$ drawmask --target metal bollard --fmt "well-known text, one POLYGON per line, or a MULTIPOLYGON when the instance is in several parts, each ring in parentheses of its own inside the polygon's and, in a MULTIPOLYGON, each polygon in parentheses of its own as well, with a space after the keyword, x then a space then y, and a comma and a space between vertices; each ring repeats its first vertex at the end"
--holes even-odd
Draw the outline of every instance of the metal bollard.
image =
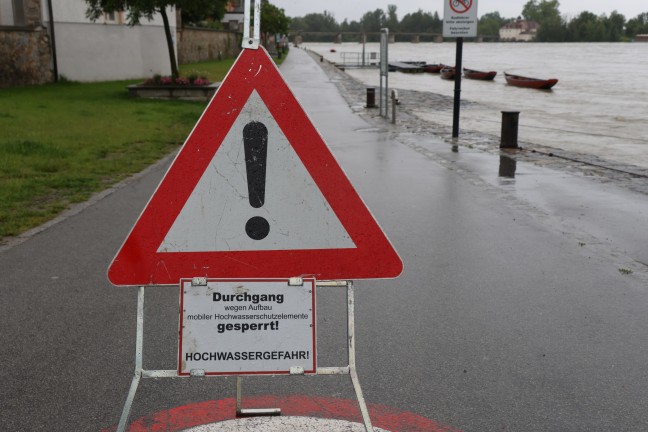
POLYGON ((502 111, 502 115, 501 138, 500 148, 518 148, 518 137, 519 111, 502 111))
POLYGON ((396 124, 396 106, 400 103, 397 90, 392 90, 391 94, 392 104, 392 124, 396 124))
POLYGON ((366 91, 366 108, 374 108, 376 107, 375 100, 375 88, 367 88, 366 91))

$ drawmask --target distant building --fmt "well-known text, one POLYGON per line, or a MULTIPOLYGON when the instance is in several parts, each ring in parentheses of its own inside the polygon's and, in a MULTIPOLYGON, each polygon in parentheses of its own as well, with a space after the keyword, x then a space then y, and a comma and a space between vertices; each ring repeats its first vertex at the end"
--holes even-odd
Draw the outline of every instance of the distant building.
POLYGON ((534 40, 540 26, 537 22, 531 21, 521 20, 517 20, 507 24, 500 28, 499 32, 500 40, 503 41, 522 41, 526 42, 534 40))
POLYGON ((639 34, 635 36, 635 41, 638 42, 648 42, 648 34, 639 34))
POLYGON ((244 6, 242 0, 230 0, 227 4, 226 8, 226 12, 221 21, 223 28, 227 30, 234 31, 243 32, 244 16, 244 6))
MULTIPOLYGON (((105 13, 95 23, 86 17, 87 3, 83 0, 53 0, 53 21, 45 14, 45 22, 53 22, 55 29, 56 51, 59 73, 69 79, 79 81, 100 81, 146 77, 156 74, 166 75, 171 73, 168 50, 161 16, 156 13, 151 21, 142 18, 140 24, 132 27, 127 25, 126 12, 105 13)), ((166 11, 169 18, 172 35, 176 35, 176 10, 169 6, 166 11)), ((176 44, 174 36, 174 49, 176 44)))

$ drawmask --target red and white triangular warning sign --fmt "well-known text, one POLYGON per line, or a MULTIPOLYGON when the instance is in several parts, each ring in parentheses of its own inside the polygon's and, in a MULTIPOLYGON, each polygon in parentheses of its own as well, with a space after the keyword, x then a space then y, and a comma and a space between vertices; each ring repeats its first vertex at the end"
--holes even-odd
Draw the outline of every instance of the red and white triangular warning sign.
POLYGON ((396 277, 402 272, 402 262, 387 238, 354 189, 283 79, 266 50, 244 49, 161 182, 110 266, 107 276, 114 285, 175 285, 182 278, 197 277, 220 278, 284 278, 311 274, 322 280, 380 278, 396 277))

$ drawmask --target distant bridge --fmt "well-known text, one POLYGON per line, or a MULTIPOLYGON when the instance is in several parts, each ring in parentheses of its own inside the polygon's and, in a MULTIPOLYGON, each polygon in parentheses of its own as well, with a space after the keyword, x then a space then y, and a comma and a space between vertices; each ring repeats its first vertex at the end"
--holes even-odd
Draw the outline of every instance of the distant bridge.
MULTIPOLYGON (((332 32, 310 31, 296 31, 291 34, 294 43, 299 44, 309 39, 308 36, 317 37, 318 40, 322 40, 325 37, 330 37, 330 41, 336 43, 342 43, 346 37, 347 41, 351 40, 360 42, 367 41, 368 37, 372 35, 374 40, 379 39, 381 32, 332 32)), ((414 43, 419 43, 422 39, 427 40, 431 40, 435 42, 443 42, 444 38, 442 33, 423 32, 395 32, 389 34, 389 43, 408 41, 414 43)), ((478 42, 487 41, 495 41, 499 40, 499 36, 487 35, 481 35, 475 38, 478 42)))

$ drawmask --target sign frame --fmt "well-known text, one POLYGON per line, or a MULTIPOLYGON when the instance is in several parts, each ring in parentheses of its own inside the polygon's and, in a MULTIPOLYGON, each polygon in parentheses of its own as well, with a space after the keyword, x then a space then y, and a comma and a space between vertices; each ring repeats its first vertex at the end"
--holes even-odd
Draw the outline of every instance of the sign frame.
MULTIPOLYGON (((181 278, 196 274, 210 278, 288 278, 296 274, 313 275, 319 280, 396 278, 402 273, 403 264, 395 249, 355 189, 319 133, 293 94, 266 50, 261 46, 258 50, 244 49, 207 107, 114 258, 108 270, 108 279, 116 286, 175 286, 181 278), (328 211, 317 213, 327 215, 339 222, 350 241, 348 246, 328 245, 301 247, 302 238, 294 238, 292 246, 261 247, 265 239, 244 248, 217 248, 206 250, 191 244, 179 250, 168 250, 162 245, 189 200, 215 202, 207 195, 193 195, 205 175, 213 175, 212 163, 222 159, 218 149, 234 146, 229 134, 252 96, 263 103, 265 111, 277 128, 273 129, 281 142, 287 141, 301 170, 305 170, 328 207, 328 211)), ((266 201, 258 210, 248 200, 248 190, 237 190, 238 207, 264 214, 269 205, 266 201)), ((203 228, 216 226, 222 215, 232 215, 227 208, 208 220, 201 219, 191 225, 198 233, 203 228)), ((236 214, 242 222, 235 234, 245 236, 247 216, 236 214)), ((223 240, 221 230, 209 238, 223 240)), ((246 164, 237 161, 236 170, 245 168, 246 164)), ((205 217, 199 213, 190 213, 191 217, 205 217)), ((284 214, 292 208, 285 207, 281 210, 284 214)), ((326 232, 327 226, 323 223, 321 233, 326 232)), ((230 205, 222 199, 218 205, 230 205)), ((278 200, 267 200, 271 203, 282 203, 278 200)), ((231 235, 231 230, 226 230, 224 235, 231 235)))
POLYGON ((288 375, 297 370, 304 374, 317 374, 316 279, 311 277, 296 280, 279 278, 229 279, 182 278, 180 282, 180 299, 178 353, 178 376, 191 376, 198 369, 201 375, 288 375), (223 361, 227 363, 222 370, 187 366, 188 361, 197 366, 223 361), (256 312, 240 302, 251 303, 271 309, 260 309, 256 312), (238 318, 252 315, 275 316, 277 320, 266 318, 238 318), (291 322, 295 316, 311 315, 303 322, 291 322), (246 369, 247 364, 258 365, 258 370, 246 369), (186 352, 189 345, 194 347, 194 353, 186 352), (207 347, 219 350, 198 352, 207 347), (216 339, 221 339, 226 345, 220 346, 216 339), (302 310, 286 309, 297 305, 302 310), (309 328, 301 328, 300 324, 309 325, 309 328), (210 302, 206 307, 202 300, 210 302), (277 310, 279 303, 284 307, 277 310), (199 358, 194 359, 196 353, 199 358))

